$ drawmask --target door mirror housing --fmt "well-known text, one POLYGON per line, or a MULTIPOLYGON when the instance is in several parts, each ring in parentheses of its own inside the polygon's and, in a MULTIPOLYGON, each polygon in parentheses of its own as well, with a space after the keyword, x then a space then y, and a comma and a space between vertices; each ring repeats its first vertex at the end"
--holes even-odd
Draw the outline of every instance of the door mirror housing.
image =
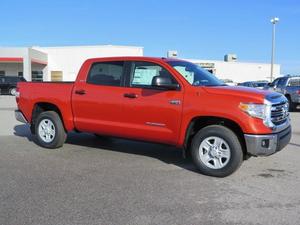
POLYGON ((165 89, 172 90, 176 90, 180 88, 179 84, 177 84, 173 83, 171 79, 169 77, 155 76, 154 78, 153 76, 152 82, 152 86, 155 87, 165 89))

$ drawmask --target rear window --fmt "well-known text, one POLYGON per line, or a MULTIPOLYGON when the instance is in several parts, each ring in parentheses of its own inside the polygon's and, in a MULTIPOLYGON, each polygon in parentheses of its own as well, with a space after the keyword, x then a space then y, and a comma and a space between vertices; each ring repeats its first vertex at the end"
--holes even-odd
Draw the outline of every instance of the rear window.
POLYGON ((88 75, 87 83, 99 85, 114 86, 121 86, 121 82, 123 74, 124 66, 124 62, 122 61, 117 61, 113 62, 104 62, 94 63, 91 68, 88 75))
POLYGON ((291 79, 289 82, 289 86, 300 86, 300 78, 298 79, 299 78, 295 79, 291 79))

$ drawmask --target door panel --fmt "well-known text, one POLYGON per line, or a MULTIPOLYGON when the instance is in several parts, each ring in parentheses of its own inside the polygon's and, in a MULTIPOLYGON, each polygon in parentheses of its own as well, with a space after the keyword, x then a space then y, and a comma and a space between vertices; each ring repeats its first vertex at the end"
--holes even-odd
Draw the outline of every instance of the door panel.
POLYGON ((136 95, 136 98, 124 98, 124 109, 123 123, 126 124, 124 128, 126 131, 129 138, 130 136, 144 140, 166 143, 175 145, 178 139, 181 121, 182 106, 183 96, 181 91, 168 91, 137 88, 127 88, 126 93, 132 93, 136 95))
POLYGON ((118 136, 119 131, 122 126, 121 122, 123 98, 123 93, 124 91, 122 87, 105 86, 101 86, 90 84, 83 84, 75 87, 73 93, 73 106, 75 127, 80 131, 96 133, 110 135, 114 136, 118 136), (82 91, 84 91, 84 94, 78 94, 82 91), (79 92, 76 94, 75 92, 79 92))
POLYGON ((116 136, 120 136, 121 132, 122 124, 121 120, 123 111, 122 110, 122 105, 124 101, 123 92, 124 94, 124 88, 122 84, 124 73, 124 61, 119 61, 117 62, 97 62, 92 65, 86 82, 84 81, 76 83, 73 92, 72 106, 73 108, 75 128, 81 131, 116 136))
POLYGON ((175 144, 178 139, 181 121, 183 94, 183 90, 168 90, 156 89, 152 84, 153 78, 159 76, 168 78, 172 84, 177 84, 177 82, 173 76, 169 72, 169 71, 162 66, 155 63, 145 62, 132 62, 127 84, 129 85, 124 94, 126 94, 133 97, 124 97, 124 111, 123 122, 126 124, 125 129, 127 134, 143 140, 153 141, 171 144, 175 144))

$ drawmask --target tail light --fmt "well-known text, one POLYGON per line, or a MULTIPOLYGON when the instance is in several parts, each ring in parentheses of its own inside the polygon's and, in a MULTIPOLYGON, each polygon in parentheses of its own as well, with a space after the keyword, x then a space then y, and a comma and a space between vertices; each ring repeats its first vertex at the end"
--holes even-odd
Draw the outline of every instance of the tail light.
POLYGON ((295 92, 298 93, 296 94, 300 95, 300 90, 299 90, 295 92))
POLYGON ((19 102, 20 94, 19 87, 18 88, 17 86, 15 95, 16 99, 17 104, 19 102))

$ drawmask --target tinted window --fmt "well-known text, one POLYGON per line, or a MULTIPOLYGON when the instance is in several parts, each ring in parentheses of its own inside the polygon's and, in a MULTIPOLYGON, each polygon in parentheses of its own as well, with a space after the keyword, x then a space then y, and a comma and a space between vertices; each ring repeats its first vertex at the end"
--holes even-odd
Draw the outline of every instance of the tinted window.
POLYGON ((121 86, 121 80, 123 72, 124 65, 124 61, 120 61, 116 62, 108 62, 94 63, 91 68, 89 73, 87 82, 93 84, 101 85, 114 86, 121 86))
POLYGON ((169 64, 181 74, 191 85, 198 86, 216 86, 225 85, 225 84, 212 74, 195 64, 189 62, 183 61, 169 61, 168 64, 169 64))
POLYGON ((272 87, 276 87, 279 81, 279 78, 276 79, 268 86, 272 87))
POLYGON ((292 78, 289 82, 289 86, 300 86, 300 78, 298 79, 293 78, 293 80, 292 78))
POLYGON ((131 79, 131 86, 138 87, 149 87, 152 85, 152 81, 155 76, 160 76, 170 78, 173 84, 177 84, 176 80, 173 77, 166 69, 157 64, 149 62, 134 62, 133 65, 131 79))
POLYGON ((287 79, 286 78, 282 78, 280 79, 279 80, 277 86, 284 86, 286 82, 287 79))

